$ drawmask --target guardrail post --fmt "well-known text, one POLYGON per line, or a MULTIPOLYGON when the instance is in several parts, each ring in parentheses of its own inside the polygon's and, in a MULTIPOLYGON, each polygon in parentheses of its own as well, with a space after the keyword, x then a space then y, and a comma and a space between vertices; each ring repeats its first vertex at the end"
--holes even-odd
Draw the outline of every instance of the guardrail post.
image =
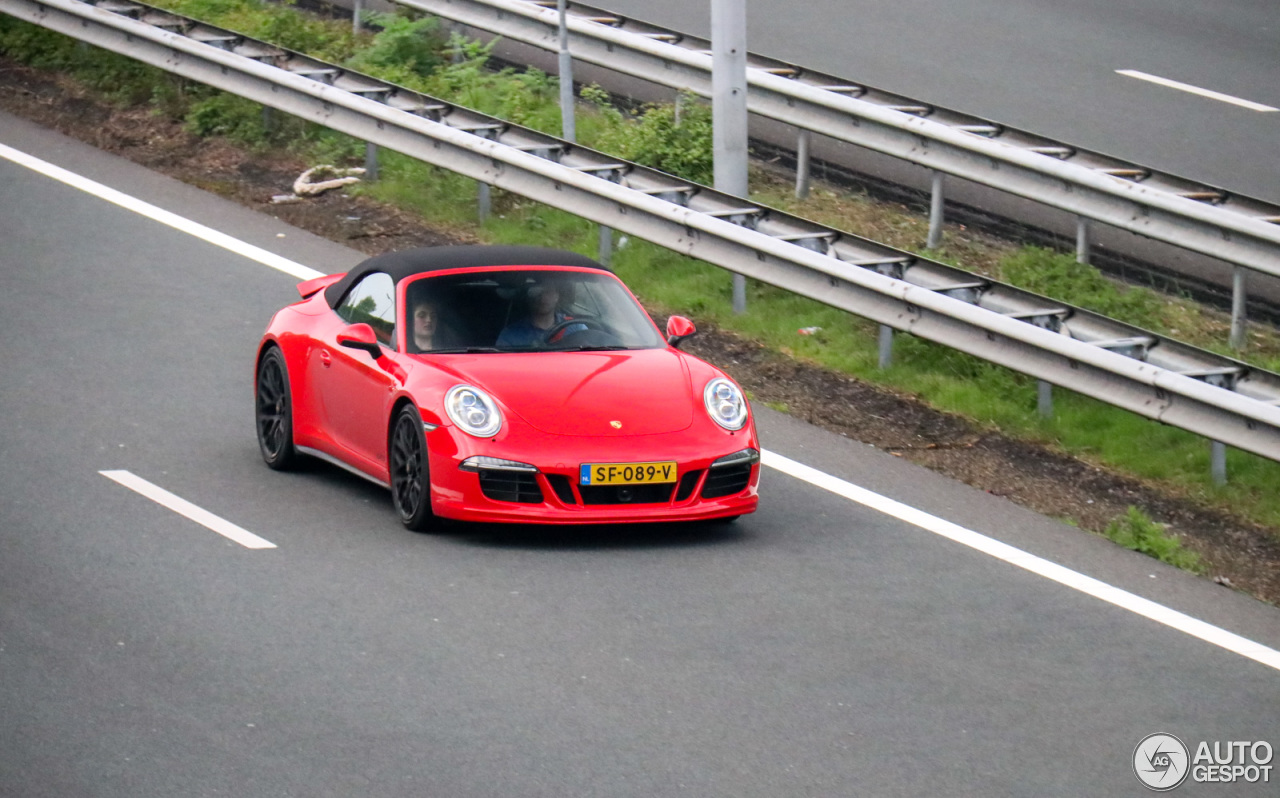
POLYGON ((746 278, 742 275, 734 273, 732 283, 732 309, 735 314, 743 314, 746 310, 746 278))
POLYGON ((932 171, 929 227, 926 244, 926 249, 935 250, 940 246, 942 237, 942 229, 944 221, 944 197, 943 190, 944 174, 939 171, 932 171))
POLYGON ((273 132, 275 125, 275 121, 273 113, 273 109, 269 106, 264 105, 262 108, 262 114, 261 119, 264 132, 269 133, 273 132))
POLYGON ((477 197, 478 205, 478 216, 480 223, 484 223, 490 215, 491 209, 491 188, 489 184, 482 182, 478 182, 478 193, 477 197))
POLYGON ((1213 483, 1219 486, 1225 485, 1227 481, 1226 458, 1226 448, 1225 444, 1217 441, 1211 441, 1211 472, 1213 483))
POLYGON ((603 266, 610 266, 613 244, 613 232, 610 227, 603 225, 599 225, 598 232, 598 250, 597 259, 603 266))
POLYGON ((1038 414, 1044 418, 1050 418, 1053 414, 1053 401, 1052 384, 1043 380, 1039 380, 1037 384, 1037 406, 1038 414))
POLYGON ((1076 247, 1076 262, 1082 264, 1089 264, 1091 255, 1090 249, 1089 230, 1089 221, 1083 217, 1077 217, 1077 224, 1076 247))
POLYGON ((557 7, 559 18, 559 48, 558 63, 561 113, 562 117, 562 138, 570 142, 575 142, 575 101, 571 55, 569 49, 566 13, 566 0, 557 0, 557 7))
POLYGON ((797 141, 796 176, 795 197, 802 200, 808 197, 810 190, 810 143, 811 135, 810 131, 801 129, 797 141))
MULTIPOLYGON (((378 180, 378 166, 377 145, 366 141, 365 164, 365 180, 378 180)), ((363 9, 363 0, 353 0, 352 17, 352 29, 353 35, 359 35, 362 30, 361 16, 363 9)))
MULTIPOLYGON (((746 198, 749 192, 748 179, 748 157, 745 0, 711 0, 712 57, 713 61, 712 78, 714 187, 719 191, 738 197, 746 198)), ((745 276, 734 274, 732 296, 733 313, 744 314, 746 307, 746 283, 745 276)))
POLYGON ((1246 306, 1247 298, 1246 278, 1248 272, 1242 267, 1236 266, 1233 272, 1232 289, 1232 314, 1229 343, 1232 348, 1239 350, 1246 347, 1247 310, 1246 306))
POLYGON ((894 335, 894 329, 886 325, 879 325, 878 348, 878 367, 881 369, 888 369, 892 364, 892 350, 894 335))
MULTIPOLYGON (((566 0, 557 0, 558 22, 558 40, 559 46, 558 63, 559 94, 562 122, 562 133, 561 138, 570 143, 576 142, 576 113, 572 58, 569 47, 567 20, 566 0)), ((598 233, 598 262, 607 266, 611 257, 612 245, 612 229, 601 224, 598 233)))

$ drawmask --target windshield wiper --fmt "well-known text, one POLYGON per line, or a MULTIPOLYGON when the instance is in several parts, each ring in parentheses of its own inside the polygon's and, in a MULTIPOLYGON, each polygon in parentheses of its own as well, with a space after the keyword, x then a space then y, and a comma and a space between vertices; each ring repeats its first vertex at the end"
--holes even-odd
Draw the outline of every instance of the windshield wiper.
POLYGON ((444 349, 434 349, 426 351, 422 354, 443 354, 472 353, 496 353, 502 351, 495 347, 478 346, 470 347, 444 349))
POLYGON ((620 345, 586 345, 584 346, 572 347, 564 349, 551 350, 554 351, 617 351, 630 350, 636 348, 620 345))

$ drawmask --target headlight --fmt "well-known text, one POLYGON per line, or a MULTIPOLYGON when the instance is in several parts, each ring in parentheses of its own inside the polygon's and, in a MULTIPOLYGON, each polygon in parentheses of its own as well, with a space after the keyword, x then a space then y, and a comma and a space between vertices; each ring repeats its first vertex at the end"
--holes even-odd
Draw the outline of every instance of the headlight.
POLYGON ((530 464, 494 457, 477 455, 468 458, 459 465, 460 470, 475 472, 490 471, 507 471, 531 473, 538 473, 538 468, 530 464))
POLYGON ((484 438, 492 437, 498 433, 502 425, 502 419, 496 404, 483 391, 468 385, 462 384, 453 387, 447 393, 445 399, 445 409, 449 418, 465 432, 474 436, 484 438))
POLYGON ((745 425, 747 418, 747 405, 739 389, 729 379, 717 378, 709 381, 704 390, 704 402, 708 413, 717 424, 728 430, 739 430, 745 425))
POLYGON ((746 465, 752 465, 760 461, 759 450, 748 448, 719 458, 712 463, 710 468, 714 469, 724 467, 746 465))

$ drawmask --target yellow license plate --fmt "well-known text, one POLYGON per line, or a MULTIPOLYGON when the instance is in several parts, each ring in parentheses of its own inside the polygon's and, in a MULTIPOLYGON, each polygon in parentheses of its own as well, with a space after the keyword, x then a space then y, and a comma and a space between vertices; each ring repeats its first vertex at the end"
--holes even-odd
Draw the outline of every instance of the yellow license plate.
POLYGON ((677 480, 677 465, 675 461, 665 462, 582 464, 580 469, 580 485, 618 485, 672 483, 677 480))

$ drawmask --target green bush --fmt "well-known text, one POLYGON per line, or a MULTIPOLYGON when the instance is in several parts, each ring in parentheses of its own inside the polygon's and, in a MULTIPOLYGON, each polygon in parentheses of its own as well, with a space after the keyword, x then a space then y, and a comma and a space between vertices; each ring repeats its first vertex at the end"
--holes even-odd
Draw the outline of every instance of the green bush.
POLYGON ((0 56, 11 58, 38 69, 67 69, 75 65, 77 41, 35 25, 21 21, 6 15, 0 15, 0 56))
POLYGON ((557 101, 559 90, 558 80, 537 69, 522 71, 506 68, 496 72, 486 67, 496 40, 482 44, 455 37, 449 41, 448 51, 461 57, 457 63, 443 64, 417 88, 429 94, 480 112, 552 135, 559 135, 561 131, 561 115, 557 101))
POLYGON ((1183 549, 1180 540, 1165 533, 1164 526, 1155 522, 1139 508, 1130 505, 1125 514, 1113 520, 1107 527, 1104 534, 1119 545, 1148 555, 1168 564, 1198 573, 1202 568, 1199 556, 1193 552, 1183 549))
POLYGON ((368 14, 369 22, 382 29, 374 36, 369 46, 358 49, 346 63, 350 68, 370 74, 377 73, 387 79, 392 74, 428 77, 444 64, 447 42, 438 19, 431 17, 414 20, 405 16, 390 14, 368 14))
POLYGON ((109 102, 126 105, 148 102, 158 95, 163 96, 174 85, 174 79, 165 72, 129 58, 100 50, 44 28, 0 14, 0 55, 39 69, 62 71, 72 76, 87 87, 97 92, 109 102))
POLYGON ((262 106, 249 100, 230 94, 220 93, 195 103, 186 116, 186 124, 189 131, 201 137, 222 136, 242 144, 257 146, 264 144, 268 140, 262 106))
POLYGON ((603 134, 595 146, 641 164, 709 186, 714 180, 712 113, 710 106, 693 95, 685 94, 681 98, 679 115, 674 104, 652 104, 647 106, 637 123, 621 124, 603 134))
MULTIPOLYGON (((354 137, 309 123, 302 135, 293 141, 292 149, 299 152, 312 163, 357 166, 363 165, 367 143, 354 137)), ((387 154, 384 150, 383 156, 384 160, 387 154)))

